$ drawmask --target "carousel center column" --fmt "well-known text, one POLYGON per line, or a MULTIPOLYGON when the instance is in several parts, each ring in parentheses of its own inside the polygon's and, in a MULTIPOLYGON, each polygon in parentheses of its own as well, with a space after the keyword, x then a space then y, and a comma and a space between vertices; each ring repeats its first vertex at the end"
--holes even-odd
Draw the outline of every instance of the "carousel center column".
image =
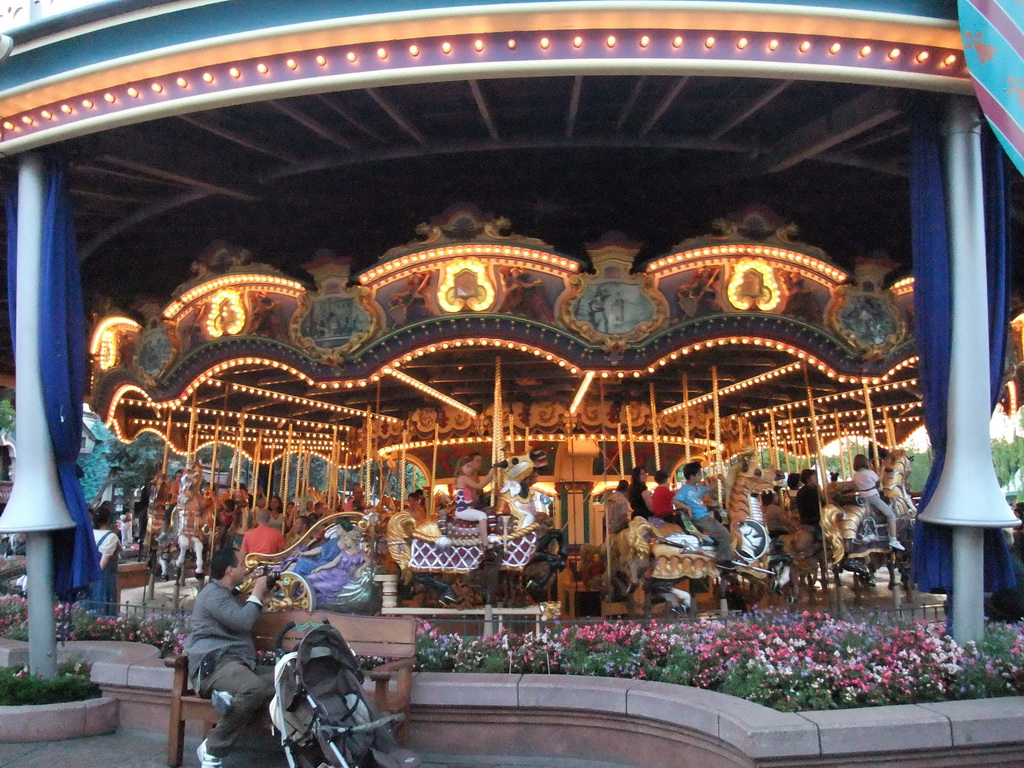
POLYGON ((26 533, 26 563, 28 590, 29 665, 31 674, 51 677, 56 674, 56 628, 54 606, 52 531, 74 527, 61 490, 44 406, 40 359, 40 322, 41 272, 46 192, 46 177, 43 160, 38 155, 26 155, 19 162, 15 357, 17 405, 15 419, 18 448, 18 461, 10 500, 0 520, 0 533, 26 533))
POLYGON ((973 100, 959 97, 950 100, 943 130, 943 156, 951 283, 951 348, 947 416, 947 450, 943 472, 933 498, 920 520, 953 527, 953 558, 952 633, 958 643, 980 640, 984 630, 983 597, 984 576, 983 529, 1017 525, 998 483, 993 466, 989 428, 990 423, 988 301, 984 207, 980 131, 982 119, 973 100))

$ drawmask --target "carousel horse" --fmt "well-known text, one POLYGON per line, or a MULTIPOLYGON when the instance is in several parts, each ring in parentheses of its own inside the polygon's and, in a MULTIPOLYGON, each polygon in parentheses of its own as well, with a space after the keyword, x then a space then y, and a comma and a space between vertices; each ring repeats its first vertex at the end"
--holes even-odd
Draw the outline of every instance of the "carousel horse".
MULTIPOLYGON (((682 579, 717 578, 720 574, 715 558, 716 546, 694 529, 692 533, 674 524, 663 524, 657 526, 645 518, 636 517, 626 529, 610 537, 612 580, 628 585, 627 592, 635 589, 641 579, 641 573, 646 572, 645 590, 649 594, 663 599, 678 613, 689 609, 690 595, 675 585, 682 579)), ((770 577, 774 574, 767 566, 769 538, 763 523, 759 494, 773 486, 776 479, 775 471, 754 466, 748 453, 735 464, 723 482, 723 496, 728 499, 729 527, 736 556, 737 568, 729 573, 760 581, 770 577)))
POLYGON ((874 585, 874 572, 884 566, 889 570, 891 589, 895 588, 895 572, 898 567, 905 587, 909 584, 910 547, 912 543, 915 507, 908 491, 910 460, 904 450, 892 450, 883 463, 881 484, 883 495, 897 516, 897 537, 906 549, 902 552, 894 552, 888 543, 889 538, 885 520, 876 518, 849 488, 849 484, 829 484, 831 502, 822 509, 821 519, 823 535, 829 545, 831 560, 836 574, 844 568, 857 576, 857 583, 874 585))
POLYGON ((188 552, 192 549, 196 555, 196 577, 202 582, 204 545, 203 534, 203 500, 200 488, 203 474, 202 468, 198 461, 193 461, 182 475, 175 507, 179 551, 176 563, 180 579, 188 552))
POLYGON ((917 509, 909 491, 912 457, 903 449, 891 450, 883 463, 880 483, 882 496, 890 505, 897 517, 897 538, 904 547, 904 551, 895 551, 889 564, 890 588, 895 588, 893 568, 900 573, 902 586, 910 589, 910 565, 917 509))
MULTIPOLYGON (((824 589, 826 569, 837 565, 839 561, 826 560, 826 551, 825 544, 816 538, 813 529, 809 526, 799 525, 797 531, 781 535, 772 541, 772 548, 769 560, 770 566, 775 573, 774 591, 792 603, 798 600, 800 591, 804 591, 809 598, 813 595, 816 582, 820 580, 824 589)), ((842 553, 842 541, 838 537, 830 541, 827 552, 830 557, 834 557, 836 552, 842 553)))
POLYGON ((564 567, 564 542, 559 531, 544 534, 538 518, 543 511, 540 494, 531 488, 537 469, 546 467, 547 454, 536 448, 528 454, 515 457, 498 465, 504 472, 504 481, 494 510, 488 512, 488 531, 498 542, 498 547, 485 551, 481 546, 477 523, 461 521, 442 507, 438 519, 418 523, 406 509, 396 512, 389 520, 386 534, 389 550, 405 581, 415 581, 438 593, 442 603, 454 603, 458 599, 452 586, 438 578, 438 574, 460 574, 468 576, 483 569, 521 573, 531 564, 546 565, 548 573, 531 578, 527 585, 532 595, 541 594, 551 580, 551 572, 564 567), (560 551, 553 554, 545 550, 555 541, 560 551))
POLYGON ((330 515, 318 521, 297 541, 283 551, 272 555, 256 553, 247 554, 244 562, 248 575, 242 586, 242 592, 249 592, 256 578, 263 575, 276 577, 269 607, 270 611, 303 610, 324 610, 345 613, 375 614, 381 603, 380 588, 372 581, 377 569, 373 551, 367 544, 374 539, 372 514, 347 512, 330 515))

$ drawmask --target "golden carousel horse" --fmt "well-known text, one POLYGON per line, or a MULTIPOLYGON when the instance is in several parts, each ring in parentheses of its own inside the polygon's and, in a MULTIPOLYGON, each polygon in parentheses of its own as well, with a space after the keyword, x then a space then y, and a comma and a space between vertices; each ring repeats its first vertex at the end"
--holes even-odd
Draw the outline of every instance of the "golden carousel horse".
MULTIPOLYGON (((645 518, 635 517, 624 531, 610 536, 611 565, 614 580, 627 584, 630 592, 638 585, 643 571, 647 572, 645 588, 648 593, 662 598, 678 611, 689 610, 690 595, 674 585, 682 579, 717 578, 721 575, 715 559, 716 547, 699 533, 693 534, 674 524, 664 524, 657 527, 645 518)), ((728 573, 761 581, 774 575, 768 567, 768 536, 761 513, 760 493, 772 487, 776 479, 775 470, 756 467, 752 461, 752 453, 747 453, 733 466, 723 484, 723 495, 729 500, 726 507, 737 567, 728 573)))
MULTIPOLYGON (((515 457, 498 466, 504 470, 504 481, 494 510, 488 513, 488 532, 499 541, 495 549, 486 551, 480 545, 477 523, 458 520, 443 507, 437 519, 418 522, 406 509, 393 514, 388 522, 386 536, 389 550, 405 581, 415 581, 438 593, 441 602, 454 603, 458 598, 451 586, 437 577, 441 575, 468 575, 486 566, 505 572, 519 572, 539 560, 555 570, 564 566, 562 547, 557 555, 546 554, 546 545, 558 537, 557 532, 546 535, 539 518, 546 516, 539 492, 530 487, 536 477, 535 470, 546 466, 547 454, 537 448, 528 454, 515 457)), ((539 577, 545 586, 551 577, 539 577)), ((535 576, 534 587, 540 583, 535 576)))
POLYGON ((890 578, 890 590, 895 588, 895 570, 899 570, 905 587, 909 586, 909 566, 916 508, 908 492, 910 458, 903 449, 895 449, 889 453, 882 465, 881 493, 897 515, 897 537, 906 550, 902 552, 894 552, 888 543, 889 538, 885 520, 876 520, 868 507, 860 503, 854 494, 849 492, 849 484, 831 484, 829 496, 834 501, 823 508, 821 516, 822 531, 830 545, 830 558, 837 574, 840 569, 849 570, 858 576, 858 583, 874 584, 873 574, 881 567, 888 567, 890 578))

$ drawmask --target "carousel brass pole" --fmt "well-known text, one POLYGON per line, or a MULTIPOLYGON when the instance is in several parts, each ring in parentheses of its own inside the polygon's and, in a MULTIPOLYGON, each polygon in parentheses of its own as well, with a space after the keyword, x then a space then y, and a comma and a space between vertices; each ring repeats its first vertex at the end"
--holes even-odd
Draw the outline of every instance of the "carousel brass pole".
MULTIPOLYGON (((804 374, 808 405, 812 429, 821 467, 825 482, 822 483, 822 489, 826 506, 831 503, 827 480, 827 467, 825 463, 818 429, 817 420, 812 392, 809 379, 809 374, 805 366, 804 374)), ((829 545, 827 537, 823 537, 822 546, 823 555, 825 564, 829 562, 829 545)), ((830 580, 827 567, 822 567, 822 574, 823 585, 827 588, 830 580)), ((837 596, 839 595, 839 583, 836 586, 837 596)))
POLYGON ((805 366, 804 371, 805 384, 807 393, 807 400, 814 443, 823 478, 822 486, 826 504, 830 504, 830 496, 828 488, 828 474, 818 424, 815 406, 807 368, 805 366))
MULTIPOLYGON (((380 443, 378 439, 377 428, 377 422, 375 418, 373 421, 373 429, 371 433, 371 455, 375 455, 377 459, 377 463, 379 479, 378 509, 383 510, 383 502, 385 494, 385 469, 386 463, 376 450, 380 443)), ((376 388, 374 414, 381 414, 381 383, 379 379, 376 388)))
MULTIPOLYGON (((257 429, 257 433, 252 462, 252 489, 253 505, 258 492, 259 472, 262 455, 262 446, 263 432, 257 429)), ((251 510, 250 506, 240 513, 241 519, 241 528, 242 532, 247 531, 251 510)), ((270 465, 267 470, 272 473, 272 465, 270 465)))
POLYGON ((172 419, 174 408, 169 406, 168 412, 167 423, 165 429, 165 441, 161 469, 161 474, 166 474, 168 466, 170 446, 172 419))
POLYGON ((302 484, 302 499, 305 500, 309 498, 309 473, 313 465, 313 445, 307 444, 305 448, 305 460, 302 465, 302 474, 298 476, 302 484))
POLYGON ((722 497, 723 489, 723 483, 724 465, 721 441, 720 406, 719 395, 719 384, 717 366, 712 366, 712 393, 714 424, 715 444, 717 487, 718 501, 720 508, 725 509, 725 501, 722 497))
MULTIPOLYGON (((683 407, 684 452, 685 462, 690 464, 691 458, 691 429, 689 405, 683 407)), ((684 371, 682 384, 683 392, 683 402, 688 404, 689 396, 688 373, 684 371)))
MULTIPOLYGON (((838 412, 834 412, 833 415, 836 433, 836 437, 838 441, 838 454, 840 475, 841 479, 846 477, 846 472, 843 461, 844 457, 844 437, 842 433, 838 412)), ((850 476, 852 477, 852 465, 850 476)))
POLYGON ((364 452, 363 481, 363 488, 365 503, 368 507, 371 496, 370 484, 372 479, 371 469, 372 451, 372 435, 373 425, 371 417, 371 412, 368 405, 365 417, 364 452))
POLYGON ((351 452, 346 443, 346 448, 344 454, 343 464, 341 477, 342 481, 342 490, 341 492, 342 506, 344 506, 344 500, 347 495, 347 488, 349 467, 349 463, 351 459, 351 452))
POLYGON ((193 392, 192 402, 190 408, 190 415, 189 426, 187 435, 186 456, 186 466, 191 464, 193 456, 193 442, 195 438, 197 413, 195 404, 196 396, 193 392))
POLYGON ((623 438, 621 424, 616 425, 617 434, 618 456, 618 468, 620 477, 625 477, 626 475, 624 461, 625 455, 623 438))
POLYGON ((862 384, 869 431, 868 455, 869 459, 877 463, 878 458, 877 435, 869 386, 866 379, 862 379, 862 384), (873 460, 872 457, 872 444, 875 445, 873 460))
MULTIPOLYGON (((774 410, 769 410, 770 438, 776 452, 778 449, 777 425, 774 410)), ((783 453, 785 456, 786 470, 788 475, 792 471, 791 469, 788 452, 783 449, 783 453)), ((784 439, 783 441, 783 447, 785 444, 784 439)), ((777 456, 773 458, 773 462, 777 456)))
POLYGON ((336 424, 333 427, 331 460, 328 468, 329 474, 328 488, 329 486, 329 510, 332 514, 336 511, 337 507, 338 475, 338 465, 340 458, 341 449, 338 439, 338 428, 336 424))
POLYGON ((796 435, 793 414, 793 408, 792 404, 787 404, 788 416, 788 424, 789 430, 791 451, 793 458, 794 468, 798 468, 797 456, 799 455, 799 450, 796 435))
MULTIPOLYGON (((280 490, 283 502, 286 504, 290 497, 291 487, 291 456, 293 449, 293 426, 289 421, 284 449, 280 490)), ((268 489, 267 498, 268 505, 271 493, 268 489)), ((298 509, 298 500, 296 500, 298 509)))
POLYGON ((600 404, 599 419, 601 430, 602 480, 604 498, 603 509, 605 532, 604 544, 605 552, 605 563, 609 564, 605 569, 605 593, 609 601, 613 598, 611 575, 612 549, 612 538, 613 533, 609 528, 607 516, 607 502, 609 493, 608 478, 606 419, 606 410, 604 380, 599 379, 599 392, 600 404))
POLYGON ((896 444, 895 425, 893 420, 889 415, 889 408, 882 408, 886 434, 890 450, 894 449, 896 444))
POLYGON ((625 404, 626 412, 627 434, 629 445, 631 461, 631 471, 636 468, 637 464, 636 457, 635 438, 633 430, 633 424, 630 404, 625 404))
POLYGON ((661 467, 660 452, 658 436, 658 422, 654 384, 653 381, 649 383, 649 393, 651 413, 652 438, 655 463, 655 469, 660 471, 661 467))
MULTIPOLYGON (((503 416, 502 379, 502 362, 500 356, 495 359, 495 382, 492 424, 493 438, 492 453, 493 467, 504 459, 503 433, 502 434, 503 416)), ((492 481, 491 490, 491 507, 496 503, 497 491, 501 483, 502 470, 497 470, 492 481)))
MULTIPOLYGON (((274 458, 273 445, 271 445, 268 458, 268 477, 266 487, 265 496, 269 505, 269 499, 272 493, 272 481, 273 467, 276 459, 274 458)), ((282 459, 282 474, 283 472, 283 457, 282 459)), ((254 496, 254 511, 255 509, 255 494, 254 496)))
POLYGON ((431 469, 429 493, 429 509, 431 517, 436 516, 436 504, 434 492, 437 484, 438 446, 439 442, 439 424, 435 421, 434 435, 432 448, 431 469))
POLYGON ((219 451, 219 442, 221 427, 219 418, 215 426, 211 462, 211 479, 210 484, 216 498, 217 488, 216 476, 217 472, 217 463, 219 451))
MULTIPOLYGON (((406 486, 406 450, 404 447, 400 450, 399 466, 398 470, 399 478, 399 510, 403 507, 407 497, 406 486)), ((407 439, 403 434, 403 446, 407 439)))

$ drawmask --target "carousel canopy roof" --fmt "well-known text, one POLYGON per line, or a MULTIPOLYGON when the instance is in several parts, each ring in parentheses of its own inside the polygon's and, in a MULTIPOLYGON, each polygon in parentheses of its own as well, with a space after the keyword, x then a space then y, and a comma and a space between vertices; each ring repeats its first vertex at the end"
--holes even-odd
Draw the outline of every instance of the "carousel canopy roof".
MULTIPOLYGON (((96 297, 97 319, 116 311, 144 325, 146 304, 168 305, 195 261, 208 261, 226 244, 312 291, 317 283, 305 265, 331 255, 349 260, 352 276, 369 274, 387 251, 408 242, 418 224, 438 218, 449 205, 469 201, 488 215, 510 219, 514 229, 588 272, 592 269, 588 246, 614 230, 613 240, 635 242, 634 269, 644 272, 686 240, 710 233, 719 217, 738 221, 753 209, 777 225, 797 225, 788 235, 823 251, 826 262, 851 278, 861 256, 889 258, 888 285, 909 274, 908 122, 922 91, 880 85, 870 74, 812 75, 789 66, 732 76, 728 59, 771 44, 776 35, 694 27, 654 43, 709 63, 688 67, 567 63, 554 70, 527 71, 508 57, 545 39, 569 52, 600 50, 606 59, 625 46, 643 46, 641 29, 587 31, 580 44, 556 25, 546 34, 537 19, 522 19, 519 33, 456 39, 466 56, 505 50, 487 70, 466 64, 448 75, 307 88, 305 95, 282 87, 236 103, 198 104, 143 121, 126 119, 93 132, 74 124, 56 147, 68 157, 86 293, 96 297)), ((530 337, 500 352, 507 382, 524 398, 573 400, 585 369, 608 370, 604 395, 611 402, 646 401, 653 382, 660 409, 683 401, 683 371, 693 392, 708 393, 714 363, 724 386, 750 381, 795 362, 795 354, 776 348, 744 346, 741 354, 723 356, 720 349, 690 349, 685 363, 666 356, 698 339, 730 336, 723 326, 658 342, 634 360, 606 360, 607 350, 563 349, 566 367, 542 357, 565 341, 530 337)), ((330 413, 312 403, 269 399, 251 388, 307 399, 323 383, 343 382, 321 399, 356 409, 403 417, 436 400, 381 369, 397 358, 382 351, 377 358, 359 353, 352 388, 316 359, 288 358, 312 380, 256 364, 224 372, 201 399, 219 403, 222 411, 322 420, 330 413)), ((133 26, 102 27, 114 11, 93 8, 81 16, 15 30, 17 67, 0 68, 0 99, 13 119, 28 118, 32 78, 59 78, 58 52, 74 49, 77 65, 96 64, 101 42, 133 26), (60 38, 75 29, 74 45, 60 38)), ((938 66, 959 45, 952 2, 794 4, 910 14, 935 33, 927 52, 853 40, 842 27, 813 30, 813 56, 852 56, 850 65, 880 54, 870 72, 886 66, 938 66)), ((401 370, 481 413, 493 398, 495 351, 394 342, 415 356, 401 370)), ((216 31, 238 35, 241 26, 271 28, 272 4, 262 3, 248 20, 224 5, 216 28, 209 6, 195 12, 204 24, 163 30, 163 38, 146 42, 139 33, 122 35, 122 53, 195 42, 216 31)), ((838 376, 884 377, 909 351, 859 366, 843 362, 808 328, 801 348, 829 361, 829 373, 811 365, 810 384, 816 397, 837 391, 838 376)), ((722 404, 730 414, 808 399, 802 372, 790 372, 766 387, 744 386, 722 404)), ((206 61, 198 54, 179 65, 189 73, 159 81, 166 90, 197 88, 201 77, 230 81, 229 60, 206 61)), ((440 37, 359 48, 358 63, 404 67, 414 47, 441 46, 440 37)), ((264 59, 246 58, 244 77, 284 77, 314 62, 291 58, 280 45, 264 59)), ((75 113, 120 107, 135 86, 113 80, 94 94, 72 102, 75 113)), ((162 397, 179 399, 201 364, 160 385, 162 397)), ((964 72, 952 70, 942 90, 963 92, 964 72)), ((508 329, 480 328, 475 337, 509 340, 508 329)), ((356 13, 353 5, 327 3, 321 13, 356 13)), ((1015 221, 1024 202, 1018 178, 1014 196, 1015 221)), ((797 63, 803 42, 784 37, 797 63)))

